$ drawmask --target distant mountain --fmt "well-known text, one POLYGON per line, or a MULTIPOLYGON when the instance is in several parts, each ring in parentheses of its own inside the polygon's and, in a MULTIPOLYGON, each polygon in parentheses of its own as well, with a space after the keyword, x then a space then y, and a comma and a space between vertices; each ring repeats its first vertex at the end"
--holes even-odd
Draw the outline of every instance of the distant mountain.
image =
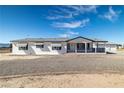
POLYGON ((0 48, 7 48, 11 46, 9 43, 0 43, 0 48))

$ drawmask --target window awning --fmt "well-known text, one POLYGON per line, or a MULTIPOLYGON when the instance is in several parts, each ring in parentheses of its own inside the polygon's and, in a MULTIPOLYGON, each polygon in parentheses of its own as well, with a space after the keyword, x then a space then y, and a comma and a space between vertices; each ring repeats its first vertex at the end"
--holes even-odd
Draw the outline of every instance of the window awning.
POLYGON ((25 47, 29 44, 25 43, 23 44, 17 44, 18 47, 25 47))
POLYGON ((59 44, 52 44, 52 46, 62 47, 61 46, 63 45, 59 44))
POLYGON ((35 43, 35 45, 43 45, 43 43, 35 43))

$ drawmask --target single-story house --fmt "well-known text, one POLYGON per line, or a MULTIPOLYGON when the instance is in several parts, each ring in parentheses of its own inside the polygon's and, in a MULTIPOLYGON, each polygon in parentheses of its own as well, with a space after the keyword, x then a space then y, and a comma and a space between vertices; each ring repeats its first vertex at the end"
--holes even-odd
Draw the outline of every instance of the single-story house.
POLYGON ((51 55, 55 54, 59 54, 72 53, 108 53, 106 52, 116 53, 117 45, 118 44, 109 43, 108 41, 104 40, 95 39, 91 39, 80 36, 79 37, 68 39, 70 38, 28 38, 24 39, 14 40, 11 41, 12 45, 12 54, 19 55, 44 55, 49 54, 47 55, 53 54, 51 55))

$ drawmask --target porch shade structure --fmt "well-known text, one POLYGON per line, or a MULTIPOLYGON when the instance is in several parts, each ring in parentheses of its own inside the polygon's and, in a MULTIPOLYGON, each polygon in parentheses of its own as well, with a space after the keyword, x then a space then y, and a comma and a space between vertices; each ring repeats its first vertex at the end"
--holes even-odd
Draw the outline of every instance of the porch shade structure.
POLYGON ((67 51, 70 52, 76 52, 87 53, 88 51, 88 44, 90 45, 89 51, 90 49, 92 45, 91 46, 92 43, 85 43, 87 42, 83 43, 68 43, 67 46, 67 51))
POLYGON ((81 37, 76 37, 78 38, 74 38, 67 41, 68 52, 72 52, 73 51, 74 52, 88 53, 87 52, 87 44, 90 44, 91 45, 93 41, 93 40, 81 37), (73 44, 73 45, 72 46, 72 44, 73 44), (72 49, 73 48, 75 49, 72 49), (72 51, 71 51, 71 50, 72 50, 72 51))
POLYGON ((78 38, 74 38, 67 41, 67 52, 71 52, 86 53, 95 53, 99 52, 100 53, 105 52, 105 49, 106 45, 105 45, 106 41, 95 40, 97 41, 94 40, 81 37, 76 37, 78 38), (104 47, 99 47, 99 43, 101 43, 105 46, 104 47))

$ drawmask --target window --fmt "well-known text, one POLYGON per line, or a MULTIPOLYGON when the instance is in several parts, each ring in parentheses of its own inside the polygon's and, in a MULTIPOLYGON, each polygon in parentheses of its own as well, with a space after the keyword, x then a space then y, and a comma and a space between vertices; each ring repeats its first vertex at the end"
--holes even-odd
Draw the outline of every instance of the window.
POLYGON ((87 43, 87 49, 90 49, 90 43, 87 43))
POLYGON ((43 43, 42 45, 36 45, 36 48, 44 48, 44 47, 43 43))
POLYGON ((80 50, 85 50, 85 43, 77 43, 77 49, 80 50))
POLYGON ((28 45, 24 46, 19 46, 19 50, 28 50, 28 45))
POLYGON ((56 43, 52 44, 52 50, 61 50, 62 46, 61 48, 62 45, 59 43, 56 43))
POLYGON ((61 50, 61 46, 54 46, 53 45, 52 50, 61 50))

